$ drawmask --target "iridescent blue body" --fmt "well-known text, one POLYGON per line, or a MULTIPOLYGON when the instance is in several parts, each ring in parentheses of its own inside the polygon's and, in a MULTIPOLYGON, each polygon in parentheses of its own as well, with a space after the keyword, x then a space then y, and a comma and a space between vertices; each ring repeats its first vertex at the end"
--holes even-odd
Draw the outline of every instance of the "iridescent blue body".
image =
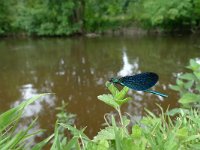
POLYGON ((151 90, 149 89, 152 87, 156 84, 159 78, 157 74, 152 72, 146 72, 144 73, 139 74, 132 76, 126 76, 118 79, 116 78, 112 78, 110 81, 110 82, 119 84, 123 86, 126 86, 134 90, 139 91, 143 91, 158 95, 164 97, 168 97, 168 96, 159 92, 151 90))

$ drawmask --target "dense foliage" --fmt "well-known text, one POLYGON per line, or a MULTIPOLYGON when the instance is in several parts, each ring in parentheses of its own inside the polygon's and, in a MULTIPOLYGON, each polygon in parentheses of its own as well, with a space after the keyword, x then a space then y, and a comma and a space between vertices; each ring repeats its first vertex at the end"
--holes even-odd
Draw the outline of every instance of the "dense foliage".
POLYGON ((176 80, 176 85, 171 85, 170 88, 174 90, 179 92, 181 97, 179 100, 179 104, 180 103, 185 107, 195 107, 200 108, 200 63, 197 62, 197 60, 191 59, 190 62, 189 66, 185 67, 191 71, 192 72, 184 73, 179 74, 176 80))
POLYGON ((35 1, 30 0, 26 1, 22 1, 18 3, 17 4, 15 8, 17 12, 15 14, 15 19, 13 23, 13 27, 19 30, 25 31, 26 32, 30 34, 41 35, 49 36, 56 35, 69 35, 73 33, 79 32, 81 28, 82 19, 80 15, 81 14, 80 9, 81 4, 80 1, 75 1, 71 0, 65 1, 48 0, 44 1, 38 0, 35 1))
POLYGON ((100 32, 109 29, 115 29, 121 27, 135 25, 136 22, 147 28, 158 28, 170 30, 176 30, 180 29, 185 30, 196 30, 199 28, 200 18, 200 0, 173 0, 169 1, 165 0, 112 0, 108 1, 94 0, 54 0, 26 0, 28 1, 20 0, 17 1, 13 0, 1 0, 0 5, 0 35, 7 35, 12 33, 17 34, 24 34, 44 36, 63 36, 80 33, 89 32, 100 32))
POLYGON ((7 32, 9 32, 10 27, 11 29, 10 25, 11 25, 10 23, 11 15, 9 10, 10 6, 9 8, 9 3, 5 0, 1 0, 0 3, 0 35, 2 35, 6 33, 7 32))
POLYGON ((135 11, 134 10, 136 19, 141 22, 147 27, 160 27, 164 29, 173 30, 179 30, 194 29, 199 27, 200 15, 200 1, 198 0, 173 0, 169 1, 165 0, 141 0, 136 4, 137 8, 137 11, 135 11))

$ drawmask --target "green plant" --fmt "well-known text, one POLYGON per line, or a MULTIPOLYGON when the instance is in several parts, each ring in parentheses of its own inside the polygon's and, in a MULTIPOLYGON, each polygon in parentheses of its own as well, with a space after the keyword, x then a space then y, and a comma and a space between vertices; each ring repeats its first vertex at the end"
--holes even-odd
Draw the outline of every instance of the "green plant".
POLYGON ((74 123, 75 117, 76 115, 69 113, 67 113, 66 108, 67 105, 63 100, 62 103, 61 107, 59 107, 55 108, 59 111, 56 116, 57 116, 57 120, 55 124, 54 137, 52 140, 53 143, 51 147, 51 150, 64 149, 68 149, 77 148, 78 138, 74 137, 70 140, 67 139, 65 129, 67 127, 71 128, 69 127, 73 128, 72 126, 74 123))
POLYGON ((158 27, 167 30, 188 30, 198 28, 199 22, 199 17, 200 13, 199 12, 200 4, 198 0, 174 0, 168 1, 164 0, 140 0, 142 1, 137 1, 135 5, 134 3, 133 5, 136 10, 133 10, 133 15, 135 19, 142 23, 145 27, 150 28, 154 27, 152 28, 158 27))
POLYGON ((179 99, 179 103, 180 103, 185 107, 189 107, 191 106, 196 107, 200 107, 200 64, 195 59, 191 59, 190 62, 189 66, 185 67, 187 68, 192 72, 184 73, 180 74, 177 78, 176 81, 176 85, 170 85, 170 88, 174 90, 179 92, 181 98, 179 99))
POLYGON ((117 122, 113 115, 111 115, 111 121, 110 125, 105 119, 107 126, 103 129, 93 138, 92 143, 88 142, 89 149, 97 149, 101 143, 104 149, 113 149, 122 150, 127 149, 127 150, 158 149, 174 150, 179 149, 196 149, 200 146, 199 133, 199 129, 200 125, 199 122, 199 118, 200 114, 198 110, 193 109, 186 111, 180 108, 181 109, 176 110, 177 117, 172 120, 170 116, 173 112, 168 112, 164 113, 162 108, 159 106, 161 113, 158 117, 151 112, 146 110, 147 114, 143 119, 136 124, 132 126, 132 130, 130 132, 127 127, 131 121, 126 116, 122 115, 120 110, 120 106, 132 98, 128 97, 125 97, 128 91, 128 87, 124 87, 120 92, 113 84, 107 82, 106 85, 112 94, 105 94, 98 96, 98 99, 113 107, 118 113, 120 118, 120 123, 117 122))
MULTIPOLYGON (((46 94, 42 94, 35 96, 25 101, 19 105, 5 112, 0 115, 0 149, 3 150, 13 149, 17 150, 22 149, 28 149, 31 143, 27 144, 26 142, 28 139, 42 131, 42 130, 34 132, 35 133, 29 133, 29 131, 34 125, 37 119, 33 120, 31 124, 29 125, 27 129, 23 129, 19 131, 15 129, 17 129, 19 121, 21 117, 26 106, 30 105, 32 103, 38 99, 45 95, 46 94)), ((43 143, 44 144, 40 143, 38 145, 34 145, 37 146, 38 148, 34 150, 38 150, 42 148, 52 137, 51 135, 50 137, 46 139, 43 143)))
POLYGON ((98 96, 98 99, 102 101, 108 105, 112 107, 118 112, 120 119, 121 126, 122 125, 124 125, 123 119, 122 117, 120 108, 122 104, 126 103, 128 101, 132 99, 129 97, 125 97, 129 89, 128 87, 124 87, 120 92, 112 83, 106 82, 106 85, 111 93, 112 94, 105 94, 98 96))

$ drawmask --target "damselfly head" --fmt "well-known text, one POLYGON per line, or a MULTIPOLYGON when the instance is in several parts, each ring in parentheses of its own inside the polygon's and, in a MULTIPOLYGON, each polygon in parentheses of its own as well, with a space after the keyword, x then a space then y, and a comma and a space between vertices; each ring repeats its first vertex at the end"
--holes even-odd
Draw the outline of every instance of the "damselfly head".
POLYGON ((118 83, 119 81, 120 80, 116 78, 112 78, 108 81, 114 83, 118 83))

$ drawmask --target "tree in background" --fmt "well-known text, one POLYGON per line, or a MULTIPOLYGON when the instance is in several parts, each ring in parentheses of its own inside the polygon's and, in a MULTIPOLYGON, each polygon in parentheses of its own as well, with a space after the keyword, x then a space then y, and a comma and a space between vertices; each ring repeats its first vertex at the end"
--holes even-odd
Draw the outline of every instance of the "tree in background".
POLYGON ((8 0, 1 0, 0 3, 0 35, 4 35, 7 31, 8 33, 10 29, 10 23, 9 23, 11 18, 10 17, 10 12, 9 8, 10 10, 9 6, 10 7, 9 5, 10 1, 8 0))
POLYGON ((148 28, 152 28, 158 27, 167 30, 188 30, 192 29, 199 28, 200 12, 200 1, 198 0, 173 0, 169 1, 165 0, 141 0, 137 2, 139 3, 135 3, 130 7, 134 7, 133 14, 135 18, 135 20, 137 20, 141 23, 146 27, 148 28))
POLYGON ((0 0, 0 35, 7 35, 10 33, 23 33, 31 35, 44 36, 65 36, 87 32, 101 32, 107 30, 118 29, 118 28, 136 25, 136 23, 140 26, 145 27, 149 29, 153 29, 157 28, 162 29, 165 31, 184 30, 188 30, 192 31, 199 30, 200 18, 200 0, 173 0, 169 1, 165 0, 111 0, 107 1, 97 0, 17 0, 19 1, 11 0, 0 0))
POLYGON ((22 1, 18 3, 16 7, 17 11, 17 15, 15 15, 15 19, 16 19, 14 23, 15 28, 30 33, 28 34, 33 34, 47 36, 59 36, 68 35, 79 32, 82 24, 81 20, 79 18, 81 13, 79 12, 81 4, 80 1, 66 0, 68 1, 56 0, 30 0, 26 1, 22 1))

